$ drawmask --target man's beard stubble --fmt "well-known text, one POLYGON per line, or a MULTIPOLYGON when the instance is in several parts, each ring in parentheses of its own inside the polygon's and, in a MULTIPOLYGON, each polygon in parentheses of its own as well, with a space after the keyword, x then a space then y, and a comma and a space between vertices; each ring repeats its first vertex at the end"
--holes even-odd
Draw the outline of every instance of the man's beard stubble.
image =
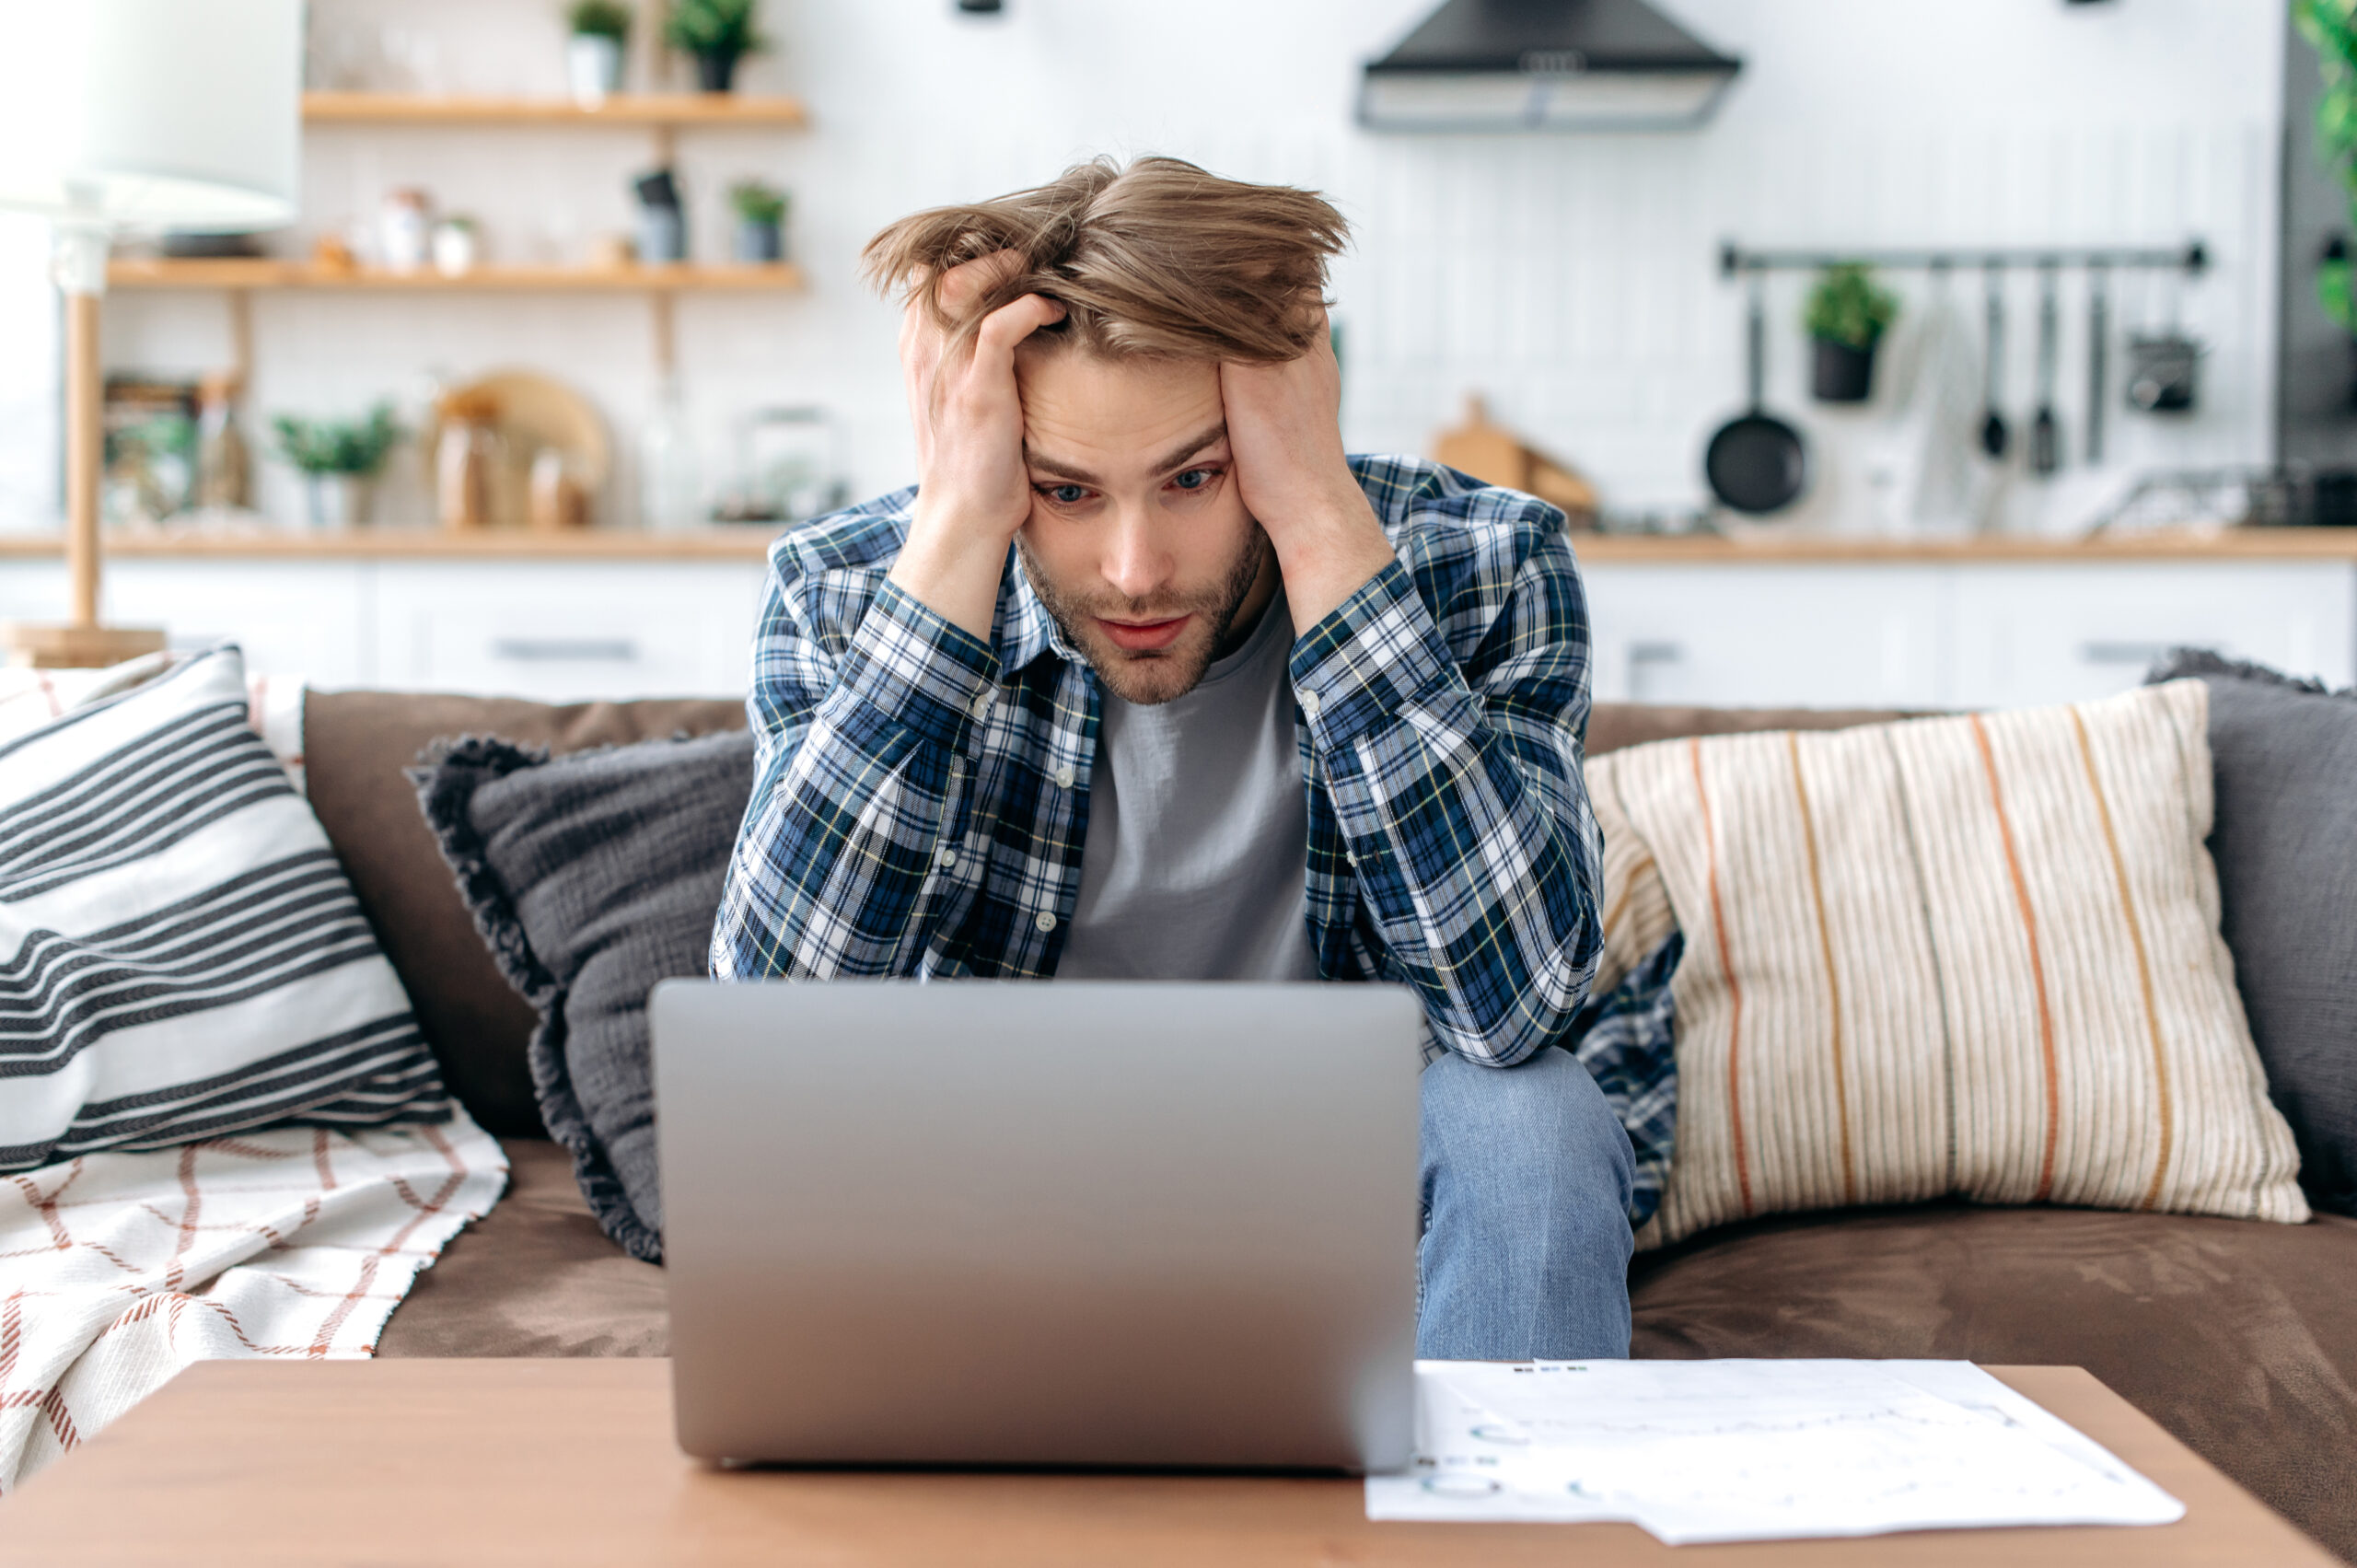
POLYGON ((1115 695, 1134 705, 1159 705, 1192 691, 1226 646, 1236 618, 1272 550, 1266 534, 1256 524, 1248 543, 1218 587, 1189 598, 1132 599, 1113 595, 1096 599, 1068 598, 1050 582, 1019 535, 1016 541, 1019 557, 1029 583, 1068 645, 1079 650, 1101 680, 1115 695), (1202 637, 1194 627, 1173 648, 1132 653, 1110 645, 1094 630, 1098 616, 1134 621, 1167 620, 1194 612, 1211 634, 1202 637))

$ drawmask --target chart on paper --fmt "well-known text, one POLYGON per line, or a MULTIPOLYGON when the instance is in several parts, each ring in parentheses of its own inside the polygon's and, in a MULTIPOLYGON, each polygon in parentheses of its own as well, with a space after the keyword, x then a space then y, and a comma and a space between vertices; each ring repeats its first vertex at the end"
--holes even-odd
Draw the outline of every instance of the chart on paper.
POLYGON ((1970 1364, 1814 1361, 1419 1363, 1419 1460, 1408 1475, 1368 1479, 1370 1518, 1632 1521, 1668 1543, 1861 1535, 1909 1529, 2039 1524, 2164 1524, 2181 1516, 2183 1507, 2091 1441, 1970 1364))

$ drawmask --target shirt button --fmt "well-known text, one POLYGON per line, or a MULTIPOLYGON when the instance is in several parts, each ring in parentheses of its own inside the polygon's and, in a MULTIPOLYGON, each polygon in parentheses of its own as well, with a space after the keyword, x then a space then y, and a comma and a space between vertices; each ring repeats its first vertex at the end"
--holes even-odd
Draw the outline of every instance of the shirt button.
POLYGON ((1057 923, 1057 917, 1052 912, 1041 911, 1035 915, 1035 926, 1041 934, 1052 931, 1057 923))
POLYGON ((953 849, 944 848, 938 852, 936 859, 938 866, 946 869, 956 866, 958 856, 953 849))
POLYGON ((1070 789, 1074 786, 1076 776, 1075 770, 1069 764, 1061 764, 1055 770, 1053 775, 1054 782, 1060 788, 1070 789))
POLYGON ((1300 692, 1299 704, 1304 714, 1312 720, 1317 719, 1320 714, 1322 703, 1319 695, 1314 691, 1300 692))
POLYGON ((985 690, 976 693, 970 706, 970 714, 979 720, 987 716, 992 707, 993 699, 991 691, 985 690))

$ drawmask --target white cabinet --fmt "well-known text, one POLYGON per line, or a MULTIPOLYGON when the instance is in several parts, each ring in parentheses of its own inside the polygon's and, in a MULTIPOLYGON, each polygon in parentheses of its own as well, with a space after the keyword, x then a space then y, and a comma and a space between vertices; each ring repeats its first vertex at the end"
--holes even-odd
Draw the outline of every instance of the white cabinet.
POLYGON ((366 685, 375 678, 366 643, 370 618, 369 563, 363 562, 293 562, 273 560, 136 557, 109 562, 102 581, 107 617, 119 624, 165 627, 173 647, 195 649, 230 639, 239 643, 251 669, 296 675, 318 686, 366 685))
POLYGON ((383 563, 376 568, 373 683, 401 689, 483 692, 552 700, 742 693, 749 686, 750 649, 764 568, 756 563, 583 563, 501 562, 465 564, 383 563))
POLYGON ((1944 581, 1937 568, 1851 564, 1639 565, 1611 563, 1583 567, 1595 643, 1595 692, 1599 701, 1689 704, 1852 707, 1928 707, 1940 700, 1945 630, 1944 581))
MULTIPOLYGON (((749 686, 750 649, 766 569, 761 560, 307 560, 225 554, 183 556, 137 553, 110 558, 103 576, 102 614, 115 624, 163 626, 176 648, 238 641, 253 669, 301 678, 315 687, 446 691, 560 701, 679 695, 737 696, 749 686)), ((66 612, 65 573, 54 559, 0 558, 0 621, 59 621, 66 612)))
POLYGON ((2021 566, 1976 565, 1955 572, 1955 663, 1945 705, 1974 708, 2019 706, 2090 698, 2132 687, 2174 645, 2201 646, 2343 686, 2357 676, 2357 568, 2319 563, 2224 561, 2021 566))
POLYGON ((1964 561, 1922 563, 1584 564, 1594 636, 1598 701, 1731 705, 1998 708, 2077 701, 2131 688, 2173 646, 2203 646, 2341 686, 2357 682, 2357 566, 2336 561, 2178 560, 2027 564, 1964 561))

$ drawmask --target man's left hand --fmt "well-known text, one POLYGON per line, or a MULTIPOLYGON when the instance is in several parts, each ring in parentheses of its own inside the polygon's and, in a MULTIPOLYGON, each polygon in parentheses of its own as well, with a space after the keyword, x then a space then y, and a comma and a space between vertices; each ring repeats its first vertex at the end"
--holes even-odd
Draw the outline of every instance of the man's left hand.
POLYGON ((1296 633, 1303 633, 1338 609, 1395 557, 1376 516, 1347 465, 1339 423, 1341 377, 1322 308, 1314 348, 1291 361, 1274 365, 1221 364, 1221 385, 1230 446, 1242 502, 1273 543, 1296 633))

